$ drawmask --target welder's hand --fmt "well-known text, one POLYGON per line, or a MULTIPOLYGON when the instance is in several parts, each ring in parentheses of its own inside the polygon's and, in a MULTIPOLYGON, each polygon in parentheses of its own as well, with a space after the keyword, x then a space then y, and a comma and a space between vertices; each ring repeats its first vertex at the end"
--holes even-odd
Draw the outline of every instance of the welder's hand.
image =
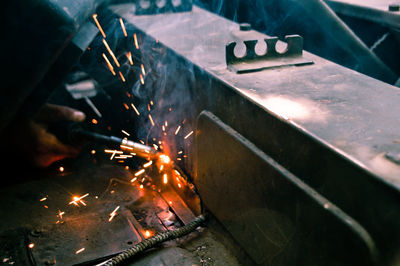
POLYGON ((85 114, 77 110, 68 107, 50 104, 45 104, 39 111, 33 119, 25 119, 14 126, 12 139, 15 140, 14 148, 19 151, 19 154, 24 156, 33 166, 40 167, 46 167, 57 161, 70 157, 74 157, 79 154, 81 147, 68 145, 61 142, 55 135, 48 131, 49 126, 51 123, 71 121, 72 122, 81 122, 85 120, 85 114))

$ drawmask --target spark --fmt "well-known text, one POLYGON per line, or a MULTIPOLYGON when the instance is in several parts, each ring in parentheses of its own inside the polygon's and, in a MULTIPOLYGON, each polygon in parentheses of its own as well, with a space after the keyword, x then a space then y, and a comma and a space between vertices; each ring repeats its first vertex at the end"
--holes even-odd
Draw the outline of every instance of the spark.
POLYGON ((145 144, 143 140, 139 140, 139 141, 141 144, 145 145, 145 144))
POLYGON ((153 161, 150 161, 146 163, 142 166, 145 168, 146 168, 152 165, 153 161))
POLYGON ((146 75, 146 72, 143 64, 141 64, 141 70, 144 76, 146 75))
POLYGON ((98 124, 98 121, 97 120, 93 118, 91 122, 94 124, 98 124))
POLYGON ((31 249, 36 245, 33 243, 31 243, 27 246, 31 249))
POLYGON ((108 67, 113 75, 115 76, 116 74, 112 65, 107 57, 103 52, 102 55, 104 59, 105 60, 108 67))
POLYGON ((128 136, 130 136, 130 134, 124 130, 121 130, 122 133, 128 136))
POLYGON ((138 110, 132 102, 131 105, 134 110, 139 117, 140 115, 140 114, 138 110))
POLYGON ((48 206, 46 205, 44 205, 44 208, 48 209, 48 206))
POLYGON ((151 232, 148 230, 146 230, 145 233, 145 237, 148 238, 151 236, 151 232))
MULTIPOLYGON (((122 73, 120 72, 122 71, 119 71, 119 75, 120 75, 122 81, 125 82, 126 82, 126 81, 122 73)), ((128 106, 128 108, 129 108, 129 107, 128 106)))
POLYGON ((93 156, 96 152, 96 150, 91 150, 91 153, 93 156))
POLYGON ((121 207, 119 206, 117 206, 110 214, 110 218, 108 220, 110 223, 111 221, 116 215, 117 210, 121 207))
POLYGON ((190 133, 186 135, 184 139, 186 139, 192 135, 193 133, 193 131, 190 132, 190 133))
POLYGON ((124 23, 122 19, 122 18, 119 19, 121 26, 121 27, 125 37, 127 37, 128 36, 126 30, 124 23))
POLYGON ((168 183, 168 178, 167 174, 164 174, 163 177, 163 183, 166 184, 168 183))
POLYGON ((178 184, 178 187, 181 188, 182 188, 182 186, 179 182, 178 184))
POLYGON ((82 199, 90 195, 88 194, 90 193, 86 193, 86 194, 80 197, 76 196, 73 197, 73 201, 70 202, 69 205, 71 204, 75 204, 73 205, 79 206, 78 202, 79 202, 83 205, 86 206, 86 204, 82 199))
POLYGON ((106 35, 103 30, 100 24, 97 19, 98 14, 97 16, 97 14, 93 14, 92 16, 100 32, 105 39, 106 37, 106 35))
POLYGON ((148 116, 153 127, 154 125, 155 127, 155 124, 152 118, 151 114, 148 115, 148 116))
POLYGON ((140 76, 140 81, 143 86, 144 84, 144 79, 142 74, 138 75, 140 76))
POLYGON ((182 176, 181 175, 178 170, 175 169, 174 171, 178 176, 182 176))
POLYGON ((168 126, 168 122, 166 120, 165 123, 164 123, 167 128, 168 126))
POLYGON ((145 169, 143 169, 139 170, 139 171, 135 173, 135 177, 137 177, 144 173, 145 171, 145 169))
POLYGON ((163 163, 168 164, 172 161, 171 160, 169 156, 164 154, 160 155, 159 157, 163 163))
POLYGON ((160 172, 164 169, 164 165, 161 165, 160 168, 160 172))
POLYGON ((120 68, 120 65, 112 50, 110 48, 106 40, 104 39, 103 38, 103 43, 106 48, 110 54, 114 61, 118 68, 119 66, 120 68))
POLYGON ((132 53, 129 51, 130 52, 126 53, 126 56, 131 66, 132 65, 133 65, 132 53))
POLYGON ((150 103, 153 107, 154 103, 152 100, 151 101, 150 99, 150 103))
POLYGON ((65 213, 66 212, 61 212, 59 209, 58 214, 57 216, 61 218, 60 219, 64 218, 62 217, 65 213))
MULTIPOLYGON (((122 145, 120 145, 121 149, 133 150, 133 148, 128 146, 122 145)), ((135 155, 137 154, 132 154, 135 155)))
POLYGON ((59 169, 60 172, 64 172, 64 167, 60 166, 59 169))
POLYGON ((175 133, 176 136, 179 132, 181 128, 181 126, 179 125, 176 130, 175 133))
POLYGON ((47 200, 47 197, 43 197, 45 198, 40 199, 41 202, 47 200))
POLYGON ((182 154, 183 152, 184 151, 179 151, 178 154, 182 154))
POLYGON ((78 254, 84 251, 85 249, 86 248, 82 248, 78 250, 74 253, 77 254, 78 254))
POLYGON ((130 181, 131 183, 135 182, 137 179, 137 177, 135 177, 131 180, 130 181))
POLYGON ((103 151, 106 153, 112 153, 111 158, 110 156, 110 160, 112 160, 116 154, 123 154, 123 153, 122 151, 114 150, 107 150, 107 149, 103 151))
POLYGON ((144 187, 141 183, 140 188, 140 189, 144 189, 142 188, 144 187))
POLYGON ((139 46, 136 33, 134 33, 133 38, 134 38, 134 42, 136 49, 139 49, 139 46))
POLYGON ((165 131, 165 125, 162 125, 162 131, 166 132, 165 131))
POLYGON ((148 103, 147 106, 148 111, 151 111, 150 105, 148 103))

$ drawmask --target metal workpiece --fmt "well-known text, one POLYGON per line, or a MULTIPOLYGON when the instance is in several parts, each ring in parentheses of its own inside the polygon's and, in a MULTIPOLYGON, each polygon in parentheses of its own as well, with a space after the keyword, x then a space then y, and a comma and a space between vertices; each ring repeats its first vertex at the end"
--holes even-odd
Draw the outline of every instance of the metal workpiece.
POLYGON ((398 1, 388 0, 367 0, 369 1, 361 0, 327 0, 326 3, 337 13, 342 15, 346 15, 351 17, 355 17, 371 21, 393 28, 400 28, 400 14, 399 10, 400 4, 398 1))
POLYGON ((284 265, 290 264, 290 261, 296 261, 296 265, 324 265, 328 264, 349 265, 372 265, 378 261, 378 251, 373 240, 369 234, 359 223, 313 189, 303 182, 210 112, 204 110, 198 118, 197 127, 196 144, 197 174, 194 181, 205 205, 224 225, 227 229, 249 254, 257 264, 268 265, 274 265, 278 261, 284 265))
POLYGON ((284 38, 288 45, 285 50, 281 52, 277 52, 276 45, 279 39, 277 37, 273 37, 264 39, 266 45, 265 54, 259 55, 256 51, 257 40, 243 40, 246 50, 244 56, 239 57, 235 55, 235 48, 238 44, 235 42, 229 43, 226 47, 226 63, 229 68, 239 74, 244 73, 266 70, 267 69, 288 66, 298 66, 312 64, 313 62, 303 57, 303 38, 298 35, 289 35, 284 38))
POLYGON ((192 11, 192 0, 165 0, 161 1, 157 0, 134 0, 135 8, 135 15, 149 15, 163 13, 187 12, 192 11))
MULTIPOLYGON (((292 66, 239 74, 226 67, 225 46, 234 41, 238 42, 239 34, 232 34, 239 29, 239 25, 195 6, 191 13, 162 14, 147 16, 136 16, 125 6, 112 6, 110 10, 134 26, 144 36, 143 41, 147 46, 141 48, 143 53, 148 52, 154 58, 159 58, 162 65, 168 69, 168 76, 158 72, 158 79, 163 79, 163 85, 172 89, 165 97, 172 95, 192 108, 184 114, 188 122, 195 124, 196 117, 204 110, 208 110, 267 155, 360 224, 372 238, 380 254, 382 263, 390 262, 394 259, 400 245, 400 166, 386 157, 387 153, 396 154, 400 152, 399 140, 400 124, 400 92, 398 88, 333 63, 305 51, 302 55, 315 63, 298 67, 292 66), (189 77, 182 86, 177 86, 176 77, 189 77), (154 42, 161 53, 155 53, 154 42)), ((184 166, 189 176, 196 176, 194 157, 195 153, 192 145, 187 149, 188 159, 184 166)), ((287 44, 278 41, 276 46, 285 48, 287 44)), ((232 158, 241 154, 232 152, 232 158)), ((269 37, 259 33, 264 39, 269 37)))

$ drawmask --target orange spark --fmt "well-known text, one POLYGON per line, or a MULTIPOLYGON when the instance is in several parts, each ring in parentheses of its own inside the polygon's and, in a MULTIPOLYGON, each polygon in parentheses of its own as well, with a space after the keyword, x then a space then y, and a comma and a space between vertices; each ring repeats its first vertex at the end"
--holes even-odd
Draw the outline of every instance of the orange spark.
POLYGON ((138 75, 140 76, 140 81, 143 86, 144 84, 144 79, 142 74, 138 75))
MULTIPOLYGON (((122 71, 119 71, 119 75, 120 75, 122 81, 125 82, 126 82, 126 81, 122 73, 120 72, 122 71)), ((129 110, 129 107, 128 108, 129 110)))
POLYGON ((172 161, 171 160, 169 156, 164 154, 163 154, 159 156, 160 159, 163 163, 168 164, 172 161))
POLYGON ((146 75, 145 69, 143 64, 141 64, 141 68, 143 75, 146 75))
POLYGON ((120 65, 112 50, 110 48, 106 40, 104 39, 103 38, 103 43, 106 48, 110 54, 114 61, 118 68, 119 66, 120 68, 120 65))
POLYGON ((98 121, 97 120, 93 118, 91 122, 94 124, 98 124, 98 121))
POLYGON ((135 173, 135 177, 139 176, 145 172, 145 169, 143 169, 139 170, 139 171, 135 173))
POLYGON ((161 165, 160 168, 160 172, 164 169, 164 165, 161 165))
POLYGON ((58 214, 57 216, 61 218, 59 219, 62 219, 62 217, 65 213, 66 212, 61 212, 59 209, 58 214))
POLYGON ((116 215, 117 210, 121 207, 119 206, 115 208, 110 214, 110 218, 108 220, 110 223, 111 221, 116 215))
POLYGON ((176 130, 175 133, 176 136, 179 132, 181 128, 181 126, 179 125, 176 130))
POLYGON ((136 33, 135 32, 133 36, 134 38, 134 42, 136 49, 139 49, 139 46, 136 33))
POLYGON ((181 184, 179 183, 178 182, 178 187, 181 188, 182 188, 181 184))
POLYGON ((119 19, 121 26, 121 27, 125 37, 127 37, 128 36, 126 30, 124 23, 122 19, 122 18, 119 19))
POLYGON ((132 65, 133 65, 132 53, 130 51, 126 53, 126 56, 131 66, 132 65))
POLYGON ((186 139, 192 135, 193 133, 193 131, 190 132, 190 133, 186 135, 184 139, 186 139))
POLYGON ((131 105, 134 110, 139 117, 140 114, 138 110, 132 102, 131 105))
POLYGON ((152 118, 151 114, 148 115, 148 116, 153 127, 154 125, 155 127, 155 124, 152 118))
POLYGON ((59 169, 60 172, 64 172, 64 167, 60 166, 59 169))
POLYGON ((82 248, 78 250, 74 253, 77 254, 78 254, 84 251, 85 249, 86 248, 82 248))
POLYGON ((110 158, 111 161, 115 156, 117 154, 123 154, 123 153, 122 151, 114 150, 107 150, 107 149, 103 151, 106 153, 110 153, 112 154, 110 158))
POLYGON ((146 168, 152 165, 153 161, 150 161, 146 163, 142 166, 145 168, 146 168))
POLYGON ((40 199, 41 202, 47 200, 47 197, 43 197, 45 198, 40 199))
POLYGON ((106 35, 103 30, 100 24, 97 19, 98 14, 97 16, 97 14, 93 14, 92 16, 100 32, 105 39, 106 37, 106 35))
POLYGON ((152 100, 151 101, 150 99, 150 103, 153 107, 154 103, 152 100))
POLYGON ((91 154, 93 154, 93 156, 96 152, 96 150, 91 150, 91 154))
POLYGON ((132 183, 136 181, 137 179, 137 177, 133 178, 130 182, 132 182, 132 183))
MULTIPOLYGON (((122 133, 128 136, 130 136, 130 134, 124 130, 121 130, 122 133)), ((126 105, 125 103, 124 105, 126 105)), ((129 110, 129 107, 128 108, 129 110)))
POLYGON ((35 246, 34 243, 31 243, 27 246, 31 249, 35 246))
POLYGON ((145 238, 149 238, 152 234, 149 230, 146 230, 144 234, 145 236, 145 238))
POLYGON ((90 193, 86 193, 86 194, 80 197, 76 196, 73 197, 73 201, 70 202, 69 205, 72 204, 77 205, 75 206, 79 206, 78 202, 79 202, 83 205, 86 206, 86 204, 82 199, 88 196, 89 194, 90 193))
POLYGON ((165 131, 165 125, 162 125, 162 131, 166 132, 165 131))
POLYGON ((143 189, 143 185, 141 183, 140 188, 141 189, 143 189))
POLYGON ((166 184, 168 183, 168 178, 167 174, 164 174, 163 177, 163 183, 166 184))
POLYGON ((107 57, 103 52, 102 55, 104 59, 105 60, 108 67, 113 75, 115 76, 116 74, 112 65, 107 57))

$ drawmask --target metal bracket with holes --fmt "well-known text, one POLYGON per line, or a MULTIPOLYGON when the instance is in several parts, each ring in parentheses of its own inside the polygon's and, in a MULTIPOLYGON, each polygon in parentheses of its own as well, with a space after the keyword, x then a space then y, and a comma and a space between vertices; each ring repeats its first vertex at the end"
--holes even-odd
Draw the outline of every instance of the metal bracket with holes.
POLYGON ((303 38, 298 35, 289 35, 285 37, 287 43, 287 47, 285 51, 281 52, 277 52, 276 46, 278 39, 277 37, 273 37, 264 39, 267 48, 265 54, 259 55, 256 53, 255 48, 258 41, 256 40, 250 40, 244 41, 246 48, 246 54, 242 57, 237 57, 234 52, 234 50, 237 44, 236 42, 229 43, 226 47, 226 63, 229 69, 238 73, 239 74, 259 71, 267 69, 285 66, 296 66, 312 64, 314 62, 303 57, 303 38))
POLYGON ((192 0, 136 0, 135 3, 136 10, 135 13, 137 15, 150 15, 164 13, 188 12, 192 10, 192 0))

